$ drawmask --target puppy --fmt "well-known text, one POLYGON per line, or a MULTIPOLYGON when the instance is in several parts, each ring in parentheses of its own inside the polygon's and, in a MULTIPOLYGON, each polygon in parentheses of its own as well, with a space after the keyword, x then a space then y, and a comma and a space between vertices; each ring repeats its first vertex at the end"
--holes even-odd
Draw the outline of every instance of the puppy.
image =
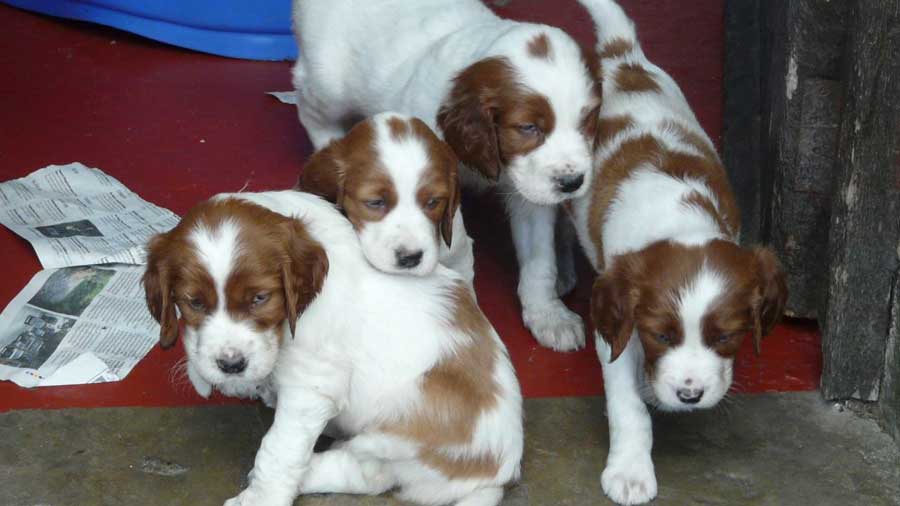
POLYGON ((148 306, 161 325, 160 344, 170 346, 177 338, 179 313, 184 322, 189 378, 202 396, 216 388, 228 395, 263 398, 276 406, 274 422, 261 443, 247 489, 225 505, 289 506, 298 494, 325 493, 379 494, 397 486, 402 498, 424 504, 496 505, 501 501, 504 485, 518 478, 523 445, 520 391, 505 347, 471 297, 468 288, 454 272, 439 266, 431 276, 393 276, 374 269, 364 257, 352 225, 329 203, 307 193, 285 192, 221 195, 193 208, 173 230, 151 239, 144 283, 148 306), (324 453, 312 454, 313 444, 328 423, 348 436, 324 453))
MULTIPOLYGON (((561 350, 572 350, 584 345, 584 329, 580 317, 567 309, 558 296, 554 230, 559 202, 584 195, 591 179, 591 148, 600 96, 589 66, 597 61, 585 57, 578 45, 565 33, 550 26, 500 19, 477 0, 422 0, 363 2, 348 0, 295 0, 294 25, 301 51, 292 75, 297 92, 299 117, 317 149, 342 136, 356 119, 391 110, 419 117, 449 143, 465 167, 460 174, 464 181, 480 187, 495 186, 505 198, 520 269, 519 294, 524 322, 542 345, 561 350)), ((563 282, 559 291, 567 291, 572 284, 563 282)), ((573 272, 565 272, 564 280, 574 280, 573 272)))
POLYGON ((616 3, 608 0, 580 0, 589 10, 595 22, 604 81, 594 176, 589 193, 572 203, 572 214, 581 245, 600 275, 593 285, 591 310, 596 332, 596 343, 604 375, 610 433, 610 451, 601 479, 604 492, 618 504, 637 504, 651 500, 658 491, 651 454, 652 441, 651 422, 645 402, 664 410, 685 411, 715 406, 731 387, 733 358, 746 334, 751 334, 758 354, 761 338, 769 333, 782 314, 787 295, 784 275, 774 254, 766 248, 745 249, 738 245, 739 213, 725 172, 709 138, 703 132, 676 83, 658 67, 647 61, 638 43, 633 25, 616 3))
POLYGON ((474 276, 473 242, 466 232, 461 212, 457 173, 458 160, 450 147, 436 136, 421 120, 394 113, 382 113, 356 124, 345 137, 331 142, 312 156, 302 170, 296 189, 316 194, 336 203, 345 213, 359 234, 363 252, 372 265, 385 272, 399 274, 430 275, 438 263, 456 271, 471 286, 474 276))

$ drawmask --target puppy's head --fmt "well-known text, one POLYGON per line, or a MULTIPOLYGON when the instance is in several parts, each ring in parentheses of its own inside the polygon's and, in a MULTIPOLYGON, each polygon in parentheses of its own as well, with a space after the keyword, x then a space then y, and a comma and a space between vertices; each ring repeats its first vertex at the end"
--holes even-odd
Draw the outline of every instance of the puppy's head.
POLYGON ((483 59, 462 70, 455 78, 436 118, 444 136, 465 164, 492 180, 506 179, 526 200, 541 204, 553 204, 583 195, 590 184, 592 151, 596 133, 598 110, 600 102, 599 81, 593 68, 596 59, 582 56, 582 50, 562 31, 548 27, 527 26, 509 34, 501 40, 502 55, 483 59))
POLYGON ((214 199, 197 205, 169 232, 155 236, 148 244, 148 262, 143 281, 147 303, 152 315, 161 324, 160 343, 164 348, 173 345, 179 333, 178 318, 183 320, 189 377, 200 394, 209 395, 211 385, 227 391, 247 391, 242 385, 251 386, 263 380, 272 372, 281 343, 287 333, 293 336, 298 315, 312 302, 322 285, 328 269, 328 260, 322 247, 310 237, 302 223, 253 204, 233 199, 214 199))
POLYGON ((358 233, 364 254, 371 264, 384 272, 417 275, 429 275, 437 265, 441 240, 450 246, 452 239, 453 220, 461 202, 457 176, 458 159, 448 145, 440 140, 421 120, 392 113, 382 113, 355 125, 345 137, 335 141, 313 155, 304 167, 296 188, 322 196, 341 207, 358 233))
POLYGON ((725 395, 731 385, 733 359, 746 334, 750 334, 758 354, 762 337, 769 333, 782 314, 787 297, 784 273, 773 253, 765 248, 745 249, 724 240, 714 240, 702 246, 686 246, 665 241, 658 242, 640 251, 618 256, 594 284, 591 305, 592 317, 596 330, 609 347, 609 359, 614 360, 623 352, 633 332, 637 333, 644 352, 645 377, 662 409, 687 410, 713 406, 725 395))

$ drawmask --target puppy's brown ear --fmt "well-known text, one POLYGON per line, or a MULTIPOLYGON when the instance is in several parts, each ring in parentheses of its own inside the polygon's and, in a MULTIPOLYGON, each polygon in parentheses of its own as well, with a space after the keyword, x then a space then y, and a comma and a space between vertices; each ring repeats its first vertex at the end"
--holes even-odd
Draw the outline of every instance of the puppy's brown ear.
POLYGON ((625 349, 632 335, 635 324, 635 310, 639 297, 639 293, 629 280, 629 276, 623 275, 621 267, 607 270, 596 279, 593 285, 590 304, 592 321, 596 329, 611 348, 610 362, 615 361, 625 349))
POLYGON ((494 181, 498 180, 502 165, 496 122, 496 117, 500 90, 503 83, 513 79, 514 72, 511 66, 505 58, 496 57, 482 60, 468 67, 458 74, 454 80, 453 87, 438 111, 437 122, 447 143, 451 146, 463 163, 479 172, 487 178, 494 181))
POLYGON ((341 207, 343 202, 344 178, 344 166, 342 162, 342 145, 340 139, 332 142, 322 149, 313 154, 304 165, 294 189, 318 195, 341 207))
POLYGON ((327 256, 321 245, 309 236, 302 223, 295 220, 291 220, 284 223, 286 255, 282 267, 282 279, 285 295, 285 309, 292 338, 295 334, 297 319, 318 294, 322 287, 328 272, 329 264, 327 256))
POLYGON ((751 305, 754 322, 754 346, 756 354, 760 355, 761 339, 772 331, 775 325, 782 317, 788 296, 785 274, 777 258, 769 248, 757 247, 753 251, 756 264, 758 284, 754 293, 751 305))
POLYGON ((161 347, 168 348, 174 344, 178 336, 179 331, 176 310, 174 300, 172 272, 170 267, 169 250, 169 243, 164 233, 152 238, 147 246, 148 254, 147 266, 142 279, 147 305, 153 318, 159 323, 161 328, 159 339, 161 347))
POLYGON ((460 206, 461 200, 461 191, 457 168, 458 168, 459 160, 448 145, 441 143, 446 149, 446 156, 444 157, 448 166, 449 189, 448 200, 441 220, 440 229, 442 237, 448 248, 451 246, 454 217, 460 206))

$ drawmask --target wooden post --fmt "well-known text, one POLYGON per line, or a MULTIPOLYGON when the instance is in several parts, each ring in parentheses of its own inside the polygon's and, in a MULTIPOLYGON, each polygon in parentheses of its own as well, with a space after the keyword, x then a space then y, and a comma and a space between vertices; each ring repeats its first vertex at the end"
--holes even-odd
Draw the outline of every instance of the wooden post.
POLYGON ((784 2, 762 2, 765 54, 762 58, 764 82, 762 109, 762 131, 764 150, 760 183, 762 218, 762 238, 774 248, 786 269, 790 294, 787 309, 789 316, 817 317, 826 283, 823 270, 809 267, 821 261, 823 251, 827 248, 831 193, 834 179, 833 169, 841 111, 841 53, 847 30, 847 15, 852 5, 848 2, 827 2, 819 0, 793 0, 784 2))
POLYGON ((900 121, 900 7, 898 0, 861 0, 856 3, 846 53, 844 102, 839 135, 836 171, 836 183, 832 197, 831 220, 827 255, 828 295, 823 314, 823 363, 822 392, 827 399, 853 398, 875 402, 888 394, 879 392, 883 375, 897 376, 900 363, 886 364, 885 353, 891 321, 892 293, 900 265, 897 249, 900 238, 900 121))
MULTIPOLYGON (((885 352, 884 375, 880 390, 880 396, 879 405, 885 428, 893 437, 896 441, 900 442, 900 275, 895 275, 893 288, 891 320, 885 352)), ((898 245, 898 256, 900 256, 900 245, 898 245)))

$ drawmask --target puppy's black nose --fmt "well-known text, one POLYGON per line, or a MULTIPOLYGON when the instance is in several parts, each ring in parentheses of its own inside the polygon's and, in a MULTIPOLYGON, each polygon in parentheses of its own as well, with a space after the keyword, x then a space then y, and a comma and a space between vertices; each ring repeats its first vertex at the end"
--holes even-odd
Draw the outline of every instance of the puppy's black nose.
POLYGON ((220 358, 216 360, 216 364, 221 371, 226 374, 238 374, 244 371, 247 366, 247 362, 243 356, 244 355, 237 354, 233 356, 220 358))
POLYGON ((704 391, 703 389, 689 388, 679 388, 676 393, 678 398, 682 402, 686 404, 694 404, 699 403, 703 395, 704 391))
POLYGON ((399 268, 410 269, 416 267, 421 261, 423 254, 423 250, 418 250, 413 252, 409 252, 403 249, 399 249, 395 251, 396 261, 399 268))
POLYGON ((577 175, 559 176, 554 178, 554 181, 558 190, 564 193, 571 193, 579 189, 583 183, 584 179, 584 174, 579 174, 577 175))

